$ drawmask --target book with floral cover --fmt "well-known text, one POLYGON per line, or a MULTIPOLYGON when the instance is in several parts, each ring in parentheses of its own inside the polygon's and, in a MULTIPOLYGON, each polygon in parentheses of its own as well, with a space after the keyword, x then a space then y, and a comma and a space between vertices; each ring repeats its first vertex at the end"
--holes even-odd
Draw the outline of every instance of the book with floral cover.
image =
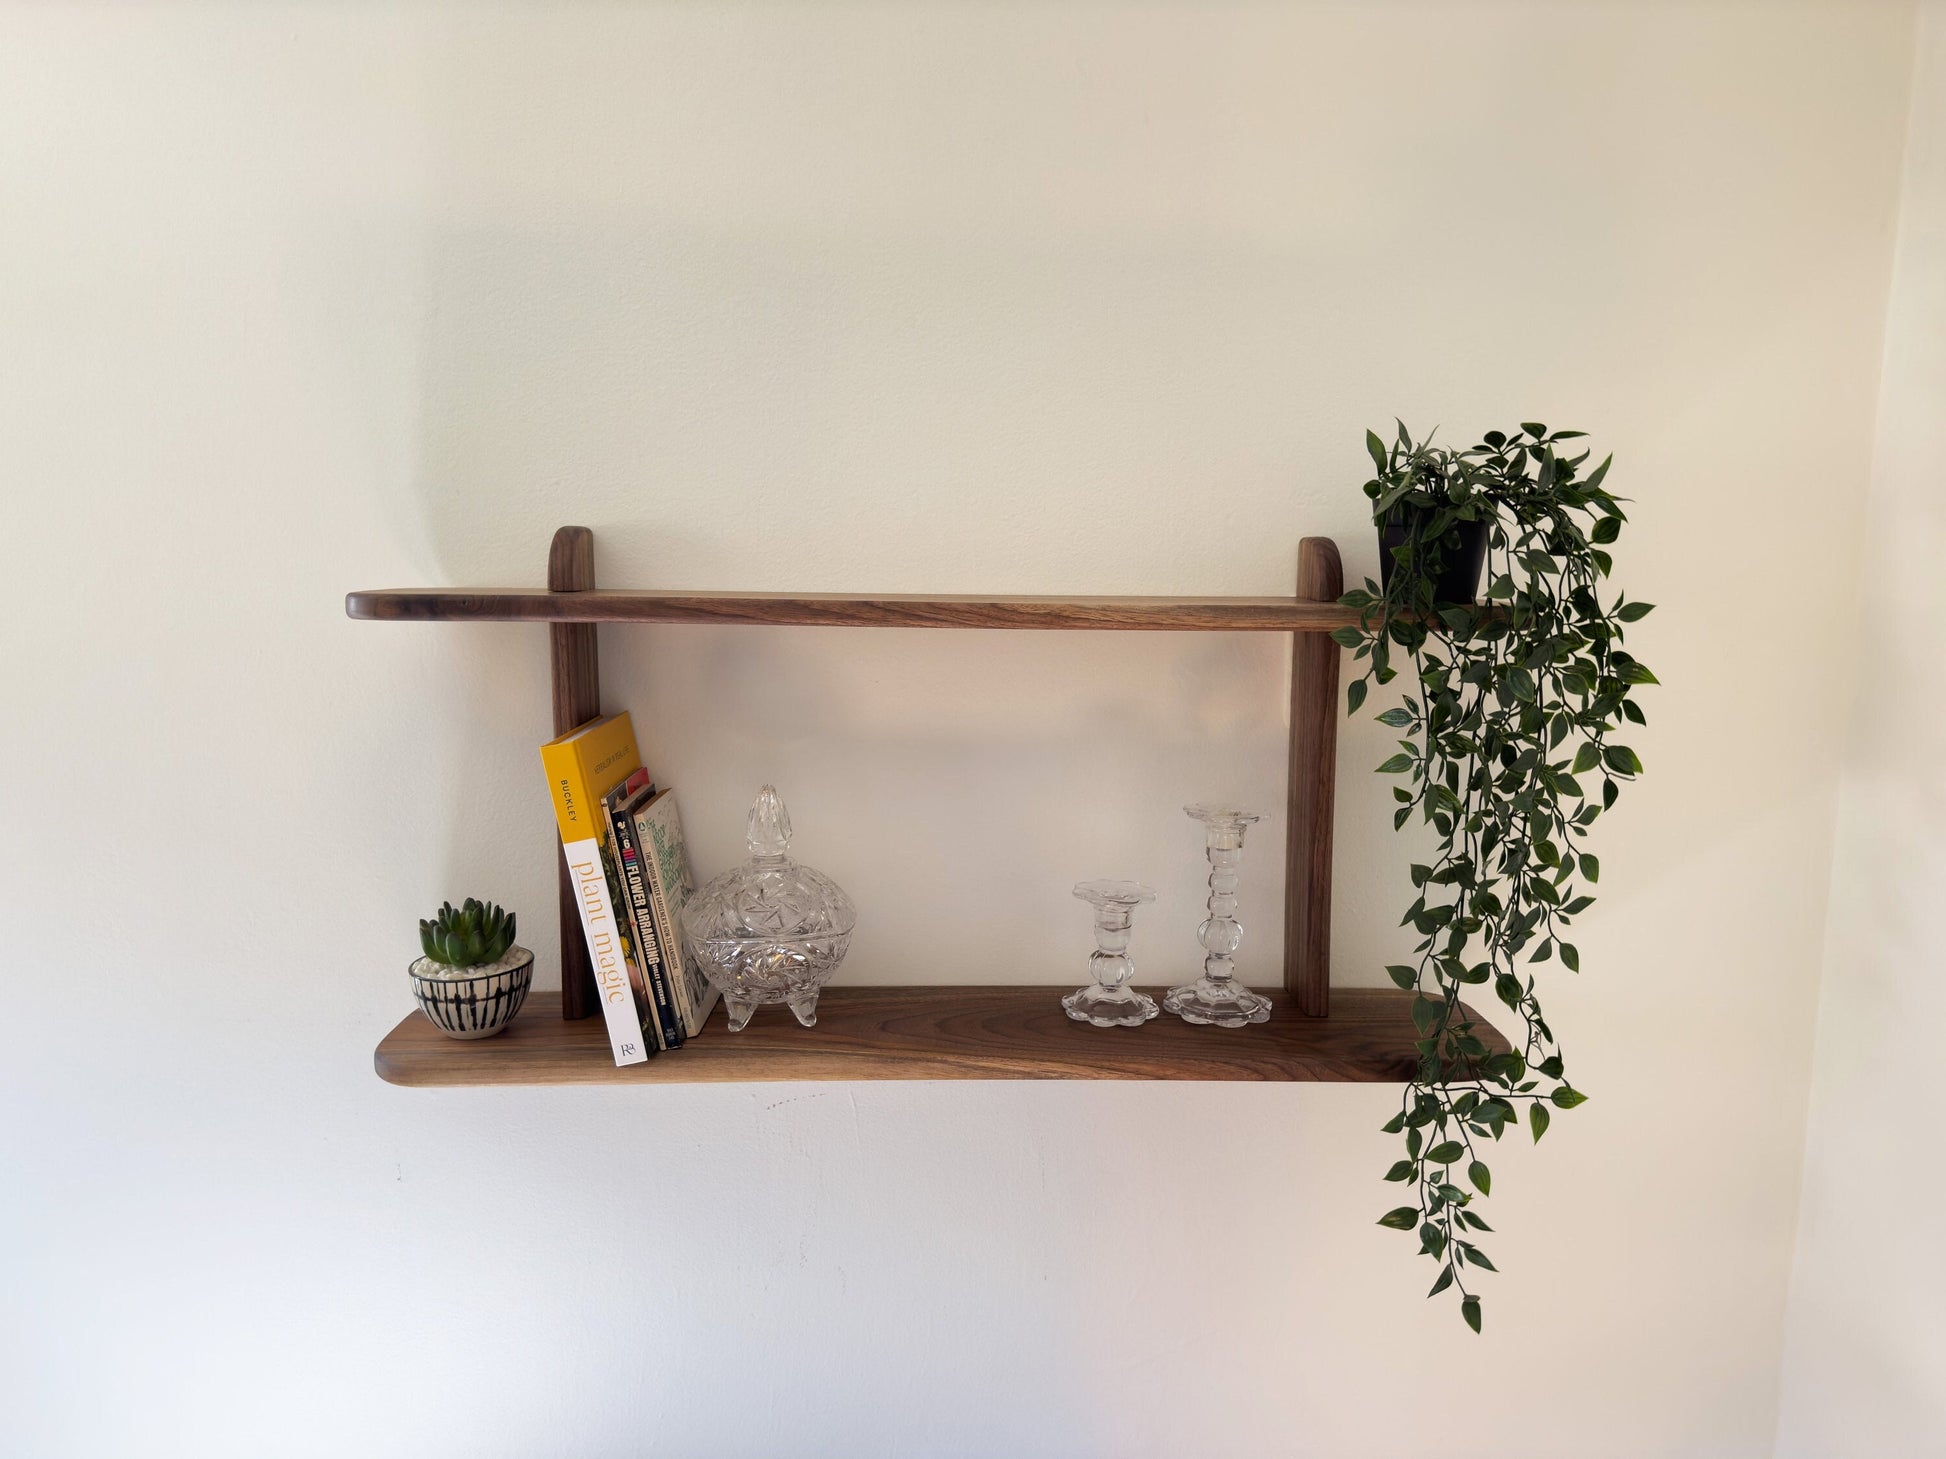
POLYGON ((664 787, 632 814, 638 848, 643 849, 652 909, 666 964, 676 974, 672 980, 686 1036, 694 1036, 702 1027, 719 994, 688 945, 681 926, 682 910, 696 889, 673 791, 664 787))

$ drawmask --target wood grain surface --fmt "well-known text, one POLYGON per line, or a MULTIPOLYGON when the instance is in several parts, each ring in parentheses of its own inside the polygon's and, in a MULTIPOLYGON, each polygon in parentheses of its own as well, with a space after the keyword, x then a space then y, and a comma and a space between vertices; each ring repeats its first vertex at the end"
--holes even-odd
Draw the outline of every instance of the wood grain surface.
MULTIPOLYGON (((816 1028, 802 1029, 783 1007, 763 1008, 740 1033, 728 1032, 720 1006, 701 1035, 678 1050, 623 1069, 614 1066, 600 1021, 563 1022, 553 993, 536 992, 504 1034, 480 1041, 449 1040, 416 1010, 388 1034, 375 1053, 376 1072, 394 1085, 429 1086, 929 1079, 1081 1079, 1259 1081, 1406 1082, 1415 1064, 1407 994, 1390 989, 1337 989, 1329 1021, 1305 1017, 1276 989, 1271 1022, 1238 1030, 1194 1027, 1166 1014, 1137 1029, 1099 1029, 1067 1019, 1059 1001, 1066 987, 837 987, 825 990, 816 1028)), ((1494 1053, 1508 1045, 1484 1022, 1480 1028, 1494 1053)))
MULTIPOLYGON (((1341 648, 1326 635, 1293 635, 1286 871, 1286 985, 1302 1014, 1322 1018, 1328 1015, 1330 995, 1330 949, 1337 731, 1341 712, 1338 693, 1341 648)), ((1343 591, 1343 572, 1337 547, 1330 538, 1306 537, 1300 543, 1297 584, 1298 599, 1334 604, 1343 591)))
POLYGON ((1027 597, 680 592, 603 589, 567 593, 516 589, 457 588, 354 591, 346 596, 346 613, 353 619, 392 621, 534 621, 560 624, 636 622, 1074 630, 1267 631, 1323 633, 1356 621, 1356 614, 1333 603, 1274 597, 1027 597))
MULTIPOLYGON (((554 735, 562 734, 601 714, 598 646, 595 626, 585 623, 555 623, 549 629, 552 721, 554 735)), ((558 870, 561 973, 561 1017, 570 1020, 588 1018, 597 1011, 599 994, 579 920, 578 904, 563 852, 558 870)), ((558 529, 551 543, 547 578, 552 594, 572 594, 592 589, 595 581, 592 531, 572 524, 558 529)))

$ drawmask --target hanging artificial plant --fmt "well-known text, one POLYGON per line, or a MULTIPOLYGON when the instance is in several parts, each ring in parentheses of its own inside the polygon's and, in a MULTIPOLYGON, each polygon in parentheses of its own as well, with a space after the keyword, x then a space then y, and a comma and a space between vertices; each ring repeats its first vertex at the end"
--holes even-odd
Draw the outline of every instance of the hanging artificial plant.
POLYGON ((1472 1272, 1496 1270, 1474 1240, 1491 1229, 1473 1207, 1491 1188, 1482 1146, 1525 1118, 1536 1142, 1549 1126, 1550 1111, 1582 1104, 1537 995, 1535 965, 1581 966, 1570 924, 1591 905, 1600 865, 1583 846, 1591 825, 1643 768, 1634 750, 1612 738, 1624 722, 1645 723, 1631 692, 1656 678, 1622 647, 1625 629, 1653 606, 1603 594, 1625 512, 1603 485, 1610 460, 1581 475, 1589 454, 1564 455, 1579 433, 1527 423, 1510 435, 1495 431, 1466 451, 1415 441, 1402 423, 1392 444, 1366 433, 1377 476, 1364 485, 1382 541, 1383 578, 1341 598, 1362 620, 1333 634, 1365 667, 1347 689, 1350 713, 1409 665, 1408 693, 1376 718, 1404 736, 1378 771, 1406 778, 1395 790, 1395 830, 1417 814, 1439 837, 1431 863, 1411 866, 1415 896, 1402 921, 1419 935, 1416 962, 1386 970, 1412 996, 1419 1068, 1386 1132, 1403 1136, 1405 1153, 1385 1178, 1411 1186, 1417 1199, 1386 1214, 1378 1224, 1416 1234, 1440 1270, 1429 1296, 1454 1288, 1466 1323, 1480 1331, 1480 1296, 1468 1286, 1472 1272), (1461 995, 1488 983, 1524 1029, 1510 1052, 1491 1054, 1461 995), (1476 604, 1470 578, 1484 552, 1486 590, 1476 604))

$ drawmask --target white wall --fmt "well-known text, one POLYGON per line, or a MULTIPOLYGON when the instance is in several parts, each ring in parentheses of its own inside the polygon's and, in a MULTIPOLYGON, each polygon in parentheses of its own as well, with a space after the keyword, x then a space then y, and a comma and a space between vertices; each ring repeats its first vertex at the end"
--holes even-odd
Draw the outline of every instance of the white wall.
POLYGON ((1946 1024, 1946 963, 1937 923, 1946 898, 1946 762, 1942 762, 1939 625, 1946 614, 1946 423, 1940 408, 1946 397, 1946 6, 1932 0, 1922 10, 1868 518, 1861 624, 1854 651, 1858 691, 1846 746, 1820 1005, 1800 1227, 1788 1313, 1779 1456, 1811 1459, 1946 1453, 1946 1261, 1935 1232, 1946 1180, 1933 1153, 1939 1029, 1946 1024))
MULTIPOLYGON (((1903 6, 730 6, 8 8, 0 18, 0 646, 0 971, 0 1447, 17 1454, 961 1454, 1754 1455, 1769 1453, 1804 1108, 1850 631, 1841 615, 1787 611, 1803 591, 1843 603, 1855 583, 1910 57, 1903 6), (1485 1338, 1420 1296, 1431 1275, 1382 1229, 1388 1089, 961 1085, 404 1092, 370 1074, 371 1046, 404 1010, 413 920, 445 896, 495 895, 552 947, 551 829, 533 747, 547 734, 544 634, 529 628, 350 624, 339 598, 360 585, 538 581, 549 532, 589 523, 606 581, 671 586, 1255 593, 1288 591, 1299 535, 1330 532, 1367 572, 1361 435, 1396 413, 1461 437, 1523 417, 1591 429, 1637 507, 1620 579, 1663 609, 1638 635, 1666 687, 1649 696, 1648 777, 1603 827, 1604 896, 1551 1008, 1591 1102, 1535 1152, 1501 1157, 1485 1338)), ((785 788, 807 857, 847 883, 864 911, 852 977, 1078 981, 1089 938, 1076 877, 1136 874, 1163 887, 1136 945, 1157 978, 1190 960, 1200 866, 1184 799, 1234 793, 1275 813, 1250 850, 1246 972, 1275 968, 1286 664, 1274 639, 664 630, 609 635, 603 669, 717 870, 762 778, 785 788)), ((1409 857, 1387 828, 1378 729, 1342 738, 1337 978, 1379 981, 1409 857)))

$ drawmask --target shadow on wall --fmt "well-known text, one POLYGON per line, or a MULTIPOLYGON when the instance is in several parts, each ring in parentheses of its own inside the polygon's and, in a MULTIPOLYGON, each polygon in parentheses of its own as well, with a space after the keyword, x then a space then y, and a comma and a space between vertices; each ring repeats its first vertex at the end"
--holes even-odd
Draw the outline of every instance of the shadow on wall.
MULTIPOLYGON (((481 231, 442 238, 432 270, 420 504, 447 582, 538 582, 553 528, 572 520, 596 529, 598 580, 609 584, 807 590, 1289 593, 1300 535, 1335 531, 1355 562, 1367 531, 1356 491, 1290 489, 1291 466, 1237 455, 1282 410, 1235 396, 1235 381, 1290 379, 1295 356, 1287 322, 1307 306, 1293 259, 1243 251, 1220 258, 862 247, 846 256, 719 238, 578 230, 571 236, 481 231)), ((1195 966, 1207 867, 1185 802, 1228 797, 1266 813, 1245 857, 1243 976, 1280 982, 1289 639, 1278 635, 988 633, 631 626, 603 633, 604 708, 631 708, 651 773, 678 787, 701 877, 740 859, 742 815, 759 784, 777 782, 793 810, 802 854, 846 885, 865 911, 846 975, 878 982, 1076 981, 1088 950, 1088 916, 1068 892, 1077 880, 1110 875, 1150 880, 1162 897, 1139 918, 1135 954, 1146 978, 1173 979, 1195 966)), ((522 773, 548 733, 542 633, 519 627, 451 634, 482 694, 460 783, 522 773)), ((550 820, 537 770, 503 829, 540 876, 550 820)), ((1377 824, 1378 790, 1363 776, 1344 788, 1347 810, 1377 824)), ((551 936, 530 911, 525 935, 550 963, 551 936)), ((478 833, 462 819, 451 832, 457 855, 478 833)), ((1354 966, 1376 970, 1385 959, 1360 948, 1354 966)), ((1344 752, 1370 762, 1354 728, 1344 752)))

